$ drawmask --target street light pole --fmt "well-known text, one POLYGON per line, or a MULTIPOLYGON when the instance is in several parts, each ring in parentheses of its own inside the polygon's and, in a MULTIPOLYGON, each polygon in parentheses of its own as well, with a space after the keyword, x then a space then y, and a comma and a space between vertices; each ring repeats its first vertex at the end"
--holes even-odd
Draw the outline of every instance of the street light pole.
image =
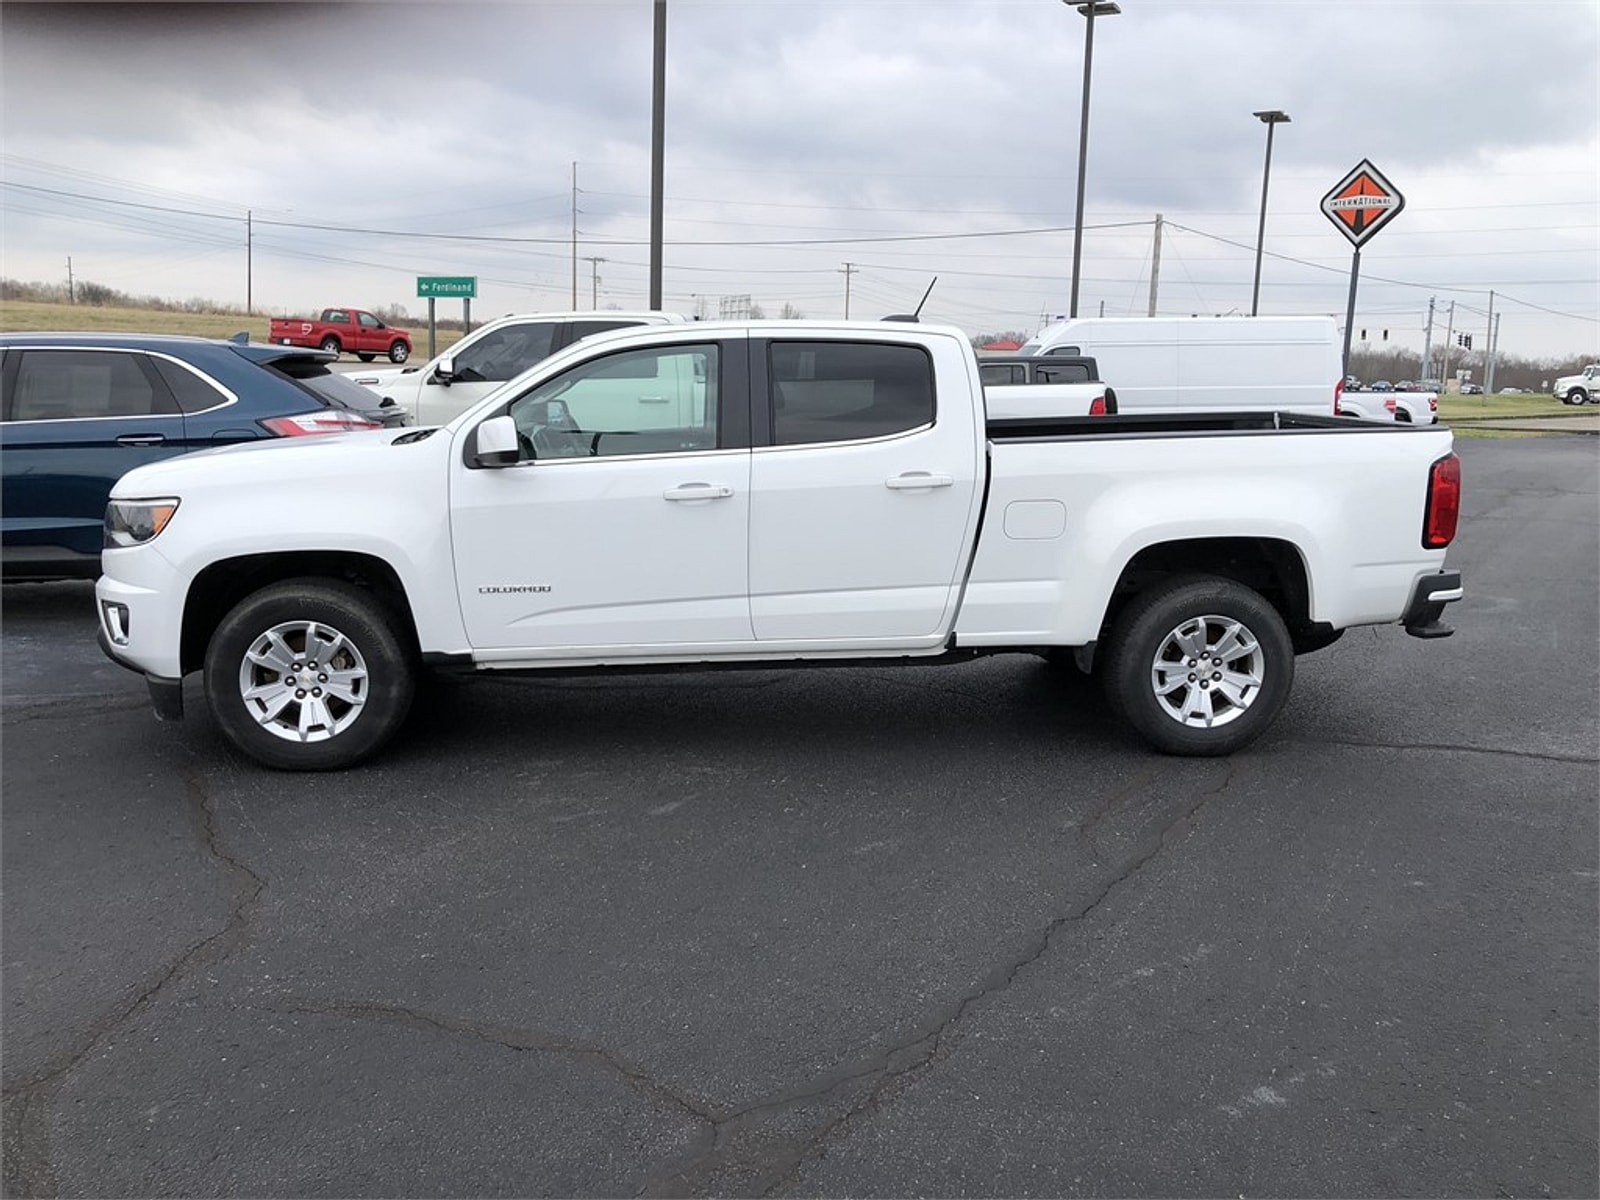
POLYGON ((664 207, 664 128, 665 121, 667 12, 666 0, 655 0, 654 10, 653 63, 651 211, 650 228, 649 307, 652 312, 662 308, 662 274, 664 207))
POLYGON ((1288 123, 1291 119, 1287 113, 1277 110, 1264 110, 1252 114, 1267 125, 1266 155, 1264 168, 1261 205, 1252 296, 1251 316, 1256 316, 1258 312, 1259 295, 1266 214, 1274 128, 1277 123, 1288 123))
POLYGON ((1120 13, 1120 5, 1110 0, 1062 0, 1086 18, 1086 30, 1081 110, 1078 169, 1069 316, 1077 317, 1080 286, 1083 213, 1085 192, 1094 24, 1097 15, 1114 15, 1120 13))

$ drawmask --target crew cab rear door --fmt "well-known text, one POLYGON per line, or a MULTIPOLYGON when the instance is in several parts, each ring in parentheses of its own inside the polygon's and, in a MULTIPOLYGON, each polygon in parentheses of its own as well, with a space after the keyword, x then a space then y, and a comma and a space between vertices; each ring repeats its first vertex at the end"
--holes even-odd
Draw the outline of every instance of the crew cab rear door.
POLYGON ((777 337, 752 343, 753 438, 750 533, 750 606, 755 635, 761 642, 830 642, 843 649, 899 643, 915 649, 937 644, 949 631, 977 523, 983 447, 975 398, 961 389, 974 386, 966 360, 936 339, 896 338, 886 332, 882 340, 777 337), (949 380, 949 405, 941 409, 934 380, 949 380))

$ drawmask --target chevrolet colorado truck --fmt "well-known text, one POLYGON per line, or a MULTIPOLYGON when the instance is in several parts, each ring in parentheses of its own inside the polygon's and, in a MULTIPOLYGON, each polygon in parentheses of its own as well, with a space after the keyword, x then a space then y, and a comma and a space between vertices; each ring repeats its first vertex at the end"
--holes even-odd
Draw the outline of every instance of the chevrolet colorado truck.
POLYGON ((559 672, 855 663, 931 665, 1010 651, 1041 655, 1099 675, 1110 707, 1159 752, 1226 755, 1257 739, 1288 699, 1296 655, 1329 645, 1349 626, 1399 624, 1416 637, 1445 637, 1444 606, 1463 595, 1460 574, 1443 566, 1460 511, 1460 473, 1448 430, 1267 413, 994 419, 985 411, 977 359, 961 330, 907 323, 772 321, 650 326, 594 335, 541 362, 444 426, 237 446, 137 468, 118 481, 109 502, 96 600, 102 649, 146 678, 158 719, 182 716, 184 677, 199 672, 218 727, 242 752, 278 769, 342 769, 377 751, 401 728, 422 672, 559 672))
POLYGON ((371 362, 381 353, 395 364, 406 362, 412 350, 410 334, 406 330, 388 325, 370 312, 352 308, 326 308, 314 319, 272 318, 269 324, 269 341, 276 344, 319 348, 337 355, 344 352, 353 353, 363 362, 371 362))

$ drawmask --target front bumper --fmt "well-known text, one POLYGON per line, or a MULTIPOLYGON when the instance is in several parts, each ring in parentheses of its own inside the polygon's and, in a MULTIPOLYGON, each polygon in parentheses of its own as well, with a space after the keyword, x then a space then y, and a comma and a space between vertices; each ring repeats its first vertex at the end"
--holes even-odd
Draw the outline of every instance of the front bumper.
POLYGON ((1417 581, 1401 621, 1408 635, 1421 638, 1441 638, 1451 636, 1455 630, 1439 621, 1446 605, 1463 598, 1464 590, 1460 572, 1442 570, 1417 581))

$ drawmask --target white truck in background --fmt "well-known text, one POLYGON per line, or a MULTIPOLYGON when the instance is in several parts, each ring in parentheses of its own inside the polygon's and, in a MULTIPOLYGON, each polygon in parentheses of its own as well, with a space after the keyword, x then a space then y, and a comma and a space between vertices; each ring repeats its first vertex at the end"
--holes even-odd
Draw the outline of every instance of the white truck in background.
POLYGON ((159 718, 182 716, 185 676, 199 672, 218 727, 242 752, 274 768, 346 768, 378 750, 400 730, 423 671, 540 673, 829 664, 936 665, 1007 652, 1065 659, 1101 677, 1107 704, 1158 751, 1190 755, 1230 754, 1262 735, 1287 700, 1297 655, 1331 645, 1347 627, 1398 623, 1417 638, 1448 636, 1440 618, 1463 584, 1444 562, 1460 513, 1460 476, 1449 433, 1274 412, 1010 419, 987 415, 976 357, 961 330, 907 323, 776 321, 660 325, 595 334, 542 362, 443 427, 266 442, 185 456, 128 472, 112 490, 96 607, 104 652, 145 677, 159 718), (684 384, 664 403, 657 380, 684 384))
POLYGON ((1581 373, 1556 379, 1552 388, 1552 395, 1569 405, 1582 405, 1595 400, 1600 392, 1600 364, 1592 364, 1585 367, 1581 373))
POLYGON ((645 324, 685 323, 688 317, 664 312, 578 311, 509 315, 484 324, 424 364, 401 369, 361 370, 348 378, 393 401, 408 413, 412 425, 438 425, 449 421, 510 380, 557 351, 591 334, 645 324))

